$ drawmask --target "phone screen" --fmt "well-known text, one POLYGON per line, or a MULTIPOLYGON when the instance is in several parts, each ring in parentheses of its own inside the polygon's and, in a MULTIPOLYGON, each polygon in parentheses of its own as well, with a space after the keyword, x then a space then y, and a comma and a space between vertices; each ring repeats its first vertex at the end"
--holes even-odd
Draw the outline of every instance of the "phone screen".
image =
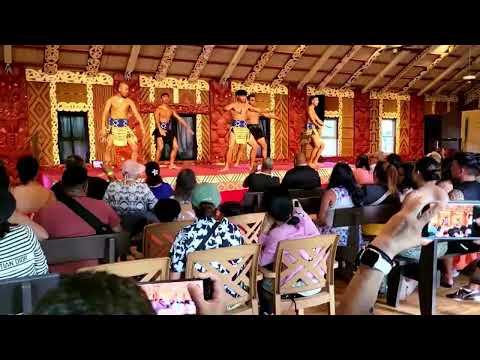
POLYGON ((92 163, 93 168, 102 168, 103 164, 103 162, 99 160, 93 160, 92 163))
POLYGON ((191 315, 196 314, 196 307, 188 291, 187 285, 191 283, 200 286, 204 293, 205 300, 208 300, 210 296, 207 281, 199 279, 189 280, 167 281, 145 283, 139 283, 139 285, 146 294, 152 305, 157 315, 191 315))
POLYGON ((456 202, 449 202, 446 208, 433 217, 428 226, 428 235, 437 238, 480 238, 480 228, 478 224, 480 223, 480 203, 456 202))

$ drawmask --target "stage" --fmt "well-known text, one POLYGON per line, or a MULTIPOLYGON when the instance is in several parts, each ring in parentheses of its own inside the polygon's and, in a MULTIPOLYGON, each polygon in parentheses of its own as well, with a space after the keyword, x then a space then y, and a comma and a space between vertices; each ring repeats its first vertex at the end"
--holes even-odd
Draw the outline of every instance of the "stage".
MULTIPOLYGON (((161 175, 164 181, 175 187, 176 177, 182 168, 190 168, 195 172, 199 183, 205 182, 218 184, 217 186, 222 195, 222 201, 240 201, 243 197, 245 190, 242 185, 244 180, 249 174, 249 166, 246 162, 237 167, 233 167, 228 171, 224 173, 220 171, 223 167, 223 164, 216 165, 187 163, 178 162, 178 169, 169 169, 166 163, 161 163, 161 175)), ((41 172, 42 182, 48 187, 52 185, 61 178, 63 171, 63 166, 57 166, 55 167, 42 167, 41 172)), ((293 167, 293 163, 285 161, 274 162, 273 175, 277 176, 282 180, 286 172, 293 167)), ((327 183, 332 169, 335 164, 334 162, 322 162, 318 170, 322 184, 327 183)), ((102 170, 93 168, 89 164, 88 171, 90 176, 97 176, 108 179, 102 170)), ((121 179, 121 170, 115 167, 115 174, 117 179, 121 179)))

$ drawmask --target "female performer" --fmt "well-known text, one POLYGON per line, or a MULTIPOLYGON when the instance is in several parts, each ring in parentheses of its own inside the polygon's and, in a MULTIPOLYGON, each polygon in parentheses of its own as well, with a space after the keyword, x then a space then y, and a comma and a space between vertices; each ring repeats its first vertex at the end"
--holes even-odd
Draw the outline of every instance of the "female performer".
POLYGON ((319 104, 319 99, 316 95, 309 98, 308 115, 308 122, 307 120, 305 135, 309 142, 313 148, 308 162, 309 166, 316 169, 317 167, 318 160, 322 153, 324 148, 324 143, 321 139, 321 133, 324 123, 317 115, 315 109, 319 104))

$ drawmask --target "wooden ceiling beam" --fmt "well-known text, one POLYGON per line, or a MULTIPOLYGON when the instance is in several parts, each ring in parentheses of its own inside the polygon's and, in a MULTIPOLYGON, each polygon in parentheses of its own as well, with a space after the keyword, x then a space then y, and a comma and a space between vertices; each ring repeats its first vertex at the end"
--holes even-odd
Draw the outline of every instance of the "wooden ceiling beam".
POLYGON ((437 83, 454 70, 460 66, 466 61, 468 61, 469 54, 467 53, 453 63, 446 69, 436 77, 422 89, 418 92, 418 96, 420 96, 430 89, 437 83))
POLYGON ((388 72, 409 54, 409 51, 402 51, 396 55, 389 64, 380 71, 373 79, 368 82, 366 86, 362 89, 362 93, 365 93, 375 85, 379 80, 383 78, 386 73, 388 72))
POLYGON ((422 51, 415 56, 404 68, 385 85, 380 91, 384 92, 388 90, 398 81, 403 78, 405 74, 418 64, 417 63, 437 47, 437 45, 431 45, 429 46, 428 46, 422 51))
POLYGON ((208 61, 212 53, 215 46, 216 45, 204 45, 200 54, 191 73, 190 74, 188 80, 190 81, 194 81, 198 80, 201 74, 201 72, 204 68, 208 61))
POLYGON ((273 55, 277 46, 278 45, 268 45, 266 49, 259 58, 248 75, 244 81, 244 84, 247 86, 254 82, 258 74, 261 72, 273 55))
POLYGON ((46 45, 45 50, 43 67, 43 71, 47 74, 50 75, 54 75, 57 73, 58 69, 58 65, 57 63, 59 59, 59 50, 60 46, 58 45, 46 45))
POLYGON ((160 81, 166 77, 168 73, 168 71, 175 57, 175 53, 178 46, 176 45, 169 45, 165 47, 163 54, 156 71, 155 75, 155 79, 159 81, 160 81))
POLYGON ((104 47, 104 45, 91 45, 89 51, 89 58, 87 62, 86 71, 87 75, 92 76, 93 76, 97 75, 101 63, 101 59, 104 47))
POLYGON ((299 83, 297 87, 299 90, 303 88, 317 73, 320 69, 330 57, 336 50, 338 47, 338 45, 330 45, 324 52, 321 56, 312 67, 299 83))
POLYGON ((131 75, 135 68, 140 50, 141 50, 141 45, 132 45, 129 57, 125 71, 125 75, 124 75, 127 80, 131 78, 131 75))
POLYGON ((322 80, 318 85, 317 88, 318 89, 322 88, 327 86, 330 81, 338 74, 339 74, 341 70, 348 62, 352 60, 352 58, 362 47, 362 45, 353 45, 349 50, 340 60, 335 66, 322 80))
POLYGON ((383 45, 381 47, 376 50, 359 69, 353 73, 350 77, 341 87, 342 89, 348 87, 350 87, 353 82, 369 67, 382 52, 386 47, 387 46, 383 45))
POLYGON ((302 56, 306 50, 307 49, 307 45, 299 45, 295 50, 291 57, 280 71, 277 76, 273 81, 271 84, 271 87, 275 87, 280 85, 288 74, 293 68, 298 61, 302 56))
POLYGON ((243 56, 248 47, 248 45, 240 45, 231 59, 222 76, 220 80, 220 83, 225 84, 230 77, 236 67, 243 56))
POLYGON ((415 83, 421 79, 430 71, 438 65, 444 58, 448 56, 455 50, 456 46, 457 45, 450 45, 445 52, 441 54, 431 63, 426 67, 426 69, 421 72, 405 86, 402 90, 402 92, 406 92, 411 88, 412 88, 415 83))
MULTIPOLYGON (((456 73, 454 77, 453 77, 444 84, 435 90, 434 94, 440 94, 449 84, 449 82, 457 80, 461 80, 463 76, 467 74, 470 69, 470 66, 480 64, 480 55, 479 55, 470 63, 472 64, 468 64, 463 68, 456 73)), ((451 94, 455 94, 457 92, 456 89, 459 88, 465 84, 460 84, 459 86, 454 89, 451 93, 451 94)), ((466 80, 465 83, 469 83, 466 80)))

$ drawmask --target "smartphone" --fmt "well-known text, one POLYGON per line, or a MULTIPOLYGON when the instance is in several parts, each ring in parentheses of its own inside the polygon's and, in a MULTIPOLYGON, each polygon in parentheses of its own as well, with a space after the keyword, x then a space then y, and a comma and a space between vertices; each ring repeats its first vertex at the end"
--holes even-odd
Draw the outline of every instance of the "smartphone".
POLYGON ((93 160, 92 163, 93 168, 102 168, 103 166, 103 161, 97 160, 93 160))
POLYGON ((194 284, 200 286, 203 290, 205 300, 211 300, 213 293, 213 282, 209 279, 190 279, 188 280, 179 280, 139 283, 139 285, 146 294, 152 305, 157 315, 193 315, 197 313, 195 304, 191 298, 187 288, 188 284, 194 284))
POLYGON ((428 235, 437 239, 454 238, 459 238, 480 239, 480 202, 456 201, 450 201, 446 208, 434 216, 428 225, 428 235))

